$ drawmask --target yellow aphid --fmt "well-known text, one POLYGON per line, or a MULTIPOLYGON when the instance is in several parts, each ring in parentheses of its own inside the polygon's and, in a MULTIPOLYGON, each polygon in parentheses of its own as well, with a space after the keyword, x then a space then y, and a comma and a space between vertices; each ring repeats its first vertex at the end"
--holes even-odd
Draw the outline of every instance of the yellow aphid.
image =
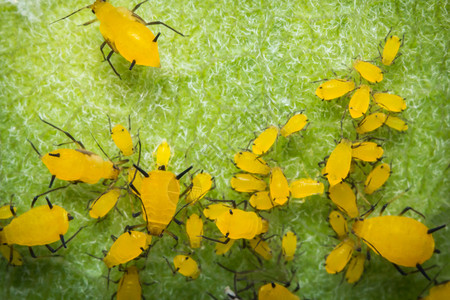
POLYGON ((359 123, 357 129, 356 127, 356 132, 359 134, 364 134, 375 130, 382 126, 385 122, 387 118, 387 115, 383 113, 377 112, 379 113, 374 113, 367 116, 360 122, 359 123))
POLYGON ((0 207, 0 219, 8 219, 14 216, 16 212, 17 209, 13 206, 9 204, 8 204, 0 207))
POLYGON ((222 242, 228 241, 225 243, 216 243, 215 248, 215 253, 218 255, 222 255, 228 252, 233 245, 235 241, 234 239, 230 239, 223 237, 219 239, 222 242))
POLYGON ((239 192, 244 192, 251 193, 259 191, 263 191, 266 189, 267 185, 265 181, 253 175, 249 174, 239 173, 240 174, 235 174, 231 179, 231 187, 235 190, 239 192))
POLYGON ((348 265, 347 272, 346 270, 345 277, 348 283, 354 283, 358 282, 362 275, 364 270, 364 264, 366 257, 367 256, 362 253, 358 253, 357 255, 352 257, 348 265))
POLYGON ((276 283, 271 282, 262 286, 261 286, 258 292, 258 300, 277 300, 281 299, 286 300, 300 300, 300 298, 296 295, 291 292, 285 287, 276 283))
POLYGON ((359 214, 359 212, 356 203, 356 197, 350 185, 345 182, 341 182, 333 186, 330 186, 329 191, 329 196, 332 201, 341 211, 345 212, 348 216, 352 218, 356 218, 359 214))
POLYGON ((406 131, 408 128, 408 126, 405 121, 399 118, 400 117, 392 116, 388 115, 386 119, 385 124, 391 128, 396 130, 399 131, 406 131))
POLYGON ((133 145, 131 136, 129 132, 123 125, 118 124, 112 128, 111 132, 111 136, 115 144, 120 150, 124 156, 129 156, 133 154, 133 145))
POLYGON ((304 178, 293 181, 290 185, 290 190, 292 199, 293 198, 299 199, 307 197, 313 195, 322 194, 324 190, 324 186, 321 182, 311 179, 307 178, 304 178))
POLYGON ((405 100, 401 97, 393 94, 385 93, 374 93, 373 96, 375 103, 381 107, 389 111, 394 112, 400 112, 406 109, 406 104, 405 100))
POLYGON ((287 261, 292 261, 294 257, 297 247, 297 236, 291 231, 289 231, 283 236, 282 241, 282 250, 284 258, 287 261))
POLYGON ((126 268, 126 269, 118 284, 118 288, 116 296, 117 300, 140 300, 142 297, 142 288, 140 283, 138 270, 136 266, 130 266, 126 268))
POLYGON ((261 158, 260 158, 255 154, 251 152, 247 151, 243 151, 235 154, 234 159, 235 165, 242 170, 250 173, 257 174, 266 175, 270 173, 270 168, 266 162, 261 158))
POLYGON ((342 213, 338 212, 340 211, 333 210, 329 215, 328 217, 328 221, 340 240, 345 239, 348 235, 348 226, 347 221, 342 213))
POLYGON ((131 184, 134 188, 135 189, 131 188, 132 192, 138 196, 140 196, 141 189, 142 185, 143 176, 142 175, 138 170, 133 167, 130 167, 128 171, 128 184, 131 184))
POLYGON ((269 210, 273 208, 273 207, 277 205, 277 203, 273 202, 270 197, 268 191, 263 191, 261 192, 257 192, 252 195, 249 200, 250 205, 256 209, 259 210, 269 210))
POLYGON ((193 213, 188 219, 186 223, 186 231, 188 235, 190 243, 190 247, 193 248, 198 248, 200 247, 202 238, 201 235, 203 235, 203 222, 202 220, 197 214, 193 213))
POLYGON ((15 266, 19 266, 23 265, 23 262, 21 254, 16 250, 14 248, 13 250, 13 246, 5 245, 0 245, 0 252, 3 256, 8 262, 11 265, 15 266))
POLYGON ((381 187, 386 182, 390 175, 391 170, 389 165, 385 163, 384 163, 375 167, 369 174, 365 182, 364 192, 367 194, 371 194, 381 187))
POLYGON ((367 111, 369 106, 370 100, 370 87, 366 85, 363 84, 357 89, 351 98, 349 104, 349 111, 352 118, 359 118, 363 116, 367 111))
POLYGON ((323 83, 317 88, 315 93, 320 99, 325 100, 330 100, 338 98, 346 94, 354 89, 355 85, 353 81, 349 81, 340 79, 333 79, 323 83))
POLYGON ((226 237, 232 239, 253 239, 256 235, 261 234, 264 230, 262 219, 257 214, 253 212, 249 212, 238 209, 230 209, 227 211, 220 215, 216 220, 216 225, 222 234, 226 237))
POLYGON ((326 175, 331 186, 336 185, 347 177, 350 170, 351 163, 352 159, 352 154, 351 141, 343 138, 340 142, 332 152, 329 157, 326 164, 326 175))
POLYGON ((151 236, 143 232, 135 231, 127 231, 119 236, 115 241, 106 255, 103 260, 107 267, 111 268, 118 265, 123 264, 139 256, 142 252, 148 248, 151 242, 152 238, 151 236))
POLYGON ((450 281, 447 281, 437 284, 430 289, 429 294, 429 295, 423 298, 418 298, 421 300, 447 300, 449 299, 450 291, 450 281))
POLYGON ((382 81, 383 79, 383 74, 380 68, 368 62, 363 61, 359 60, 355 60, 353 64, 353 66, 363 78, 372 83, 377 83, 382 81))
POLYGON ((201 199, 210 191, 212 186, 213 180, 210 174, 201 172, 202 173, 196 174, 192 180, 192 185, 189 189, 186 196, 185 201, 188 203, 194 204, 196 202, 201 199))
POLYGON ((275 142, 277 138, 278 134, 278 128, 275 126, 271 126, 266 129, 253 141, 252 146, 252 152, 257 155, 262 155, 268 152, 269 150, 275 142))
POLYGON ((381 58, 382 63, 387 66, 390 66, 393 62, 397 56, 400 47, 402 43, 402 41, 398 36, 392 35, 386 40, 381 58))
POLYGON ((350 239, 346 239, 334 248, 327 257, 325 265, 326 271, 330 274, 335 274, 341 272, 345 267, 351 258, 355 245, 354 241, 350 239))
POLYGON ((214 221, 215 220, 222 214, 232 208, 231 206, 220 203, 215 203, 217 204, 212 204, 208 206, 203 209, 203 213, 205 216, 207 218, 214 221))
POLYGON ((261 237, 255 237, 249 241, 250 247, 250 248, 263 258, 266 260, 270 260, 272 257, 272 251, 268 243, 260 238, 261 237))
POLYGON ((161 170, 165 170, 167 168, 171 154, 171 150, 169 145, 167 141, 163 141, 158 147, 154 154, 156 157, 156 161, 157 169, 161 170))
POLYGON ((196 261, 189 256, 183 255, 176 255, 173 261, 175 268, 175 270, 184 276, 188 277, 189 278, 194 279, 198 278, 200 274, 200 270, 196 261))
POLYGON ((287 137, 292 134, 300 131, 303 130, 308 123, 308 119, 307 116, 302 113, 298 113, 291 117, 286 123, 280 130, 280 134, 284 137, 287 137))
POLYGON ((375 162, 381 158, 384 152, 381 146, 373 142, 370 142, 367 141, 363 142, 357 142, 352 144, 352 156, 353 158, 368 162, 375 162))
POLYGON ((94 200, 94 202, 90 205, 89 210, 89 215, 93 218, 95 219, 104 217, 115 205, 118 200, 119 196, 120 198, 121 190, 118 188, 112 188, 112 189, 101 195, 101 196, 94 200))
POLYGON ((270 181, 269 186, 269 194, 272 201, 277 205, 284 205, 288 200, 290 195, 290 191, 288 182, 281 168, 277 167, 273 167, 271 171, 270 181))

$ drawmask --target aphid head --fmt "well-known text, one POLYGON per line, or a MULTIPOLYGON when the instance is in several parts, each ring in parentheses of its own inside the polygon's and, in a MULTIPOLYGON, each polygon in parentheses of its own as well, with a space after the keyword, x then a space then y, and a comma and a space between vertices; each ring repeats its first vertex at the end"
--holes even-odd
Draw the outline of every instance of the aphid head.
POLYGON ((98 10, 102 8, 102 7, 106 2, 106 0, 97 0, 89 7, 91 8, 93 13, 96 14, 98 10))

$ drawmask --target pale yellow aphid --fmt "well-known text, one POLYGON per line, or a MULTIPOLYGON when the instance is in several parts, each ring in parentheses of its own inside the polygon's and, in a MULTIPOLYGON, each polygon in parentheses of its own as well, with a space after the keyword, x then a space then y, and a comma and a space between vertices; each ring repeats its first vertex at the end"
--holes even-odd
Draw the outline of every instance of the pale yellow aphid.
POLYGON ((268 243, 260 238, 261 237, 255 237, 249 241, 250 247, 255 252, 266 260, 270 260, 272 257, 272 251, 268 243))
POLYGON ((370 87, 366 85, 363 84, 357 89, 351 98, 349 104, 349 111, 352 118, 359 118, 363 116, 367 111, 369 106, 370 100, 370 87))
POLYGON ((177 255, 173 260, 175 268, 175 271, 189 278, 194 279, 198 278, 200 274, 200 270, 196 261, 189 256, 183 255, 177 255))
POLYGON ((253 141, 252 148, 252 152, 257 155, 262 155, 268 152, 269 150, 275 142, 277 138, 278 134, 278 129, 277 127, 272 125, 266 129, 253 141))
POLYGON ((303 130, 308 123, 308 119, 307 116, 302 113, 298 113, 294 115, 293 115, 280 130, 280 134, 284 137, 287 137, 292 134, 300 131, 303 130))
POLYGON ((232 239, 251 239, 260 234, 263 233, 266 228, 267 227, 263 224, 263 220, 254 212, 249 212, 238 209, 230 209, 227 211, 220 215, 216 220, 216 225, 222 234, 226 237, 232 239))
POLYGON ((126 268, 126 269, 118 284, 118 289, 116 295, 117 300, 138 300, 142 299, 142 287, 139 278, 139 273, 137 267, 133 265, 126 268))
POLYGON ((449 299, 450 291, 450 281, 443 281, 445 282, 438 283, 432 287, 429 291, 429 295, 423 298, 419 298, 417 299, 424 300, 447 300, 449 299))
POLYGON ((205 216, 207 218, 214 221, 215 220, 222 214, 232 208, 231 206, 220 203, 215 203, 217 204, 213 204, 209 205, 203 209, 203 213, 205 216))
POLYGON ((336 210, 334 210, 329 214, 328 219, 328 221, 333 229, 337 235, 338 239, 342 240, 348 236, 348 226, 347 221, 344 216, 343 214, 336 210))
POLYGON ((335 247, 330 253, 327 257, 325 265, 326 271, 330 274, 335 274, 341 272, 345 267, 351 258, 355 245, 354 241, 348 238, 335 247))
POLYGON ((246 192, 250 193, 259 191, 263 191, 266 189, 267 185, 265 181, 253 175, 249 174, 248 174, 238 173, 240 174, 235 174, 231 179, 231 187, 235 190, 239 192, 246 192))
POLYGON ((402 43, 402 41, 398 36, 394 35, 391 35, 386 41, 384 46, 382 55, 381 60, 384 65, 389 66, 391 65, 397 56, 400 47, 402 43))
POLYGON ((266 162, 261 158, 260 158, 254 153, 247 151, 242 151, 234 154, 234 160, 236 167, 237 167, 246 172, 257 174, 266 175, 270 173, 270 168, 266 162))
POLYGON ((377 83, 382 81, 383 79, 383 74, 380 68, 368 62, 363 61, 359 60, 355 60, 353 64, 353 66, 363 78, 372 83, 377 83))
POLYGON ((115 144, 120 150, 124 156, 129 156, 133 154, 133 144, 131 136, 129 132, 123 125, 119 124, 118 124, 112 128, 111 132, 111 136, 115 144))
POLYGON ((352 155, 351 141, 343 138, 340 142, 332 152, 329 157, 326 164, 326 175, 331 186, 338 184, 340 182, 347 177, 350 170, 352 155))
POLYGON ((374 93, 373 95, 374 101, 375 103, 386 110, 393 112, 400 112, 406 109, 406 104, 405 100, 401 97, 393 94, 385 93, 374 93))
POLYGON ((408 128, 408 126, 406 122, 400 118, 395 116, 388 115, 386 119, 385 124, 391 128, 396 130, 399 131, 406 131, 408 128))
POLYGON ((288 182, 281 168, 277 167, 273 167, 271 171, 270 181, 269 186, 269 194, 271 199, 275 204, 280 205, 284 205, 288 200, 290 195, 290 191, 288 182))
POLYGON ((291 292, 285 287, 277 283, 268 283, 260 287, 259 291, 258 292, 258 300, 281 300, 279 299, 286 300, 300 300, 300 298, 296 295, 291 292))
POLYGON ((270 196, 268 191, 263 191, 259 192, 253 193, 249 200, 250 205, 254 208, 258 210, 269 210, 273 208, 273 207, 277 205, 277 203, 273 202, 270 196))
POLYGON ((315 93, 320 99, 325 100, 330 100, 338 98, 346 94, 354 89, 355 85, 353 81, 344 80, 340 79, 333 79, 323 83, 316 89, 315 93))
POLYGON ((348 216, 352 218, 356 218, 359 214, 358 208, 356 202, 356 197, 350 185, 345 182, 341 182, 333 186, 330 186, 329 191, 329 196, 332 201, 341 211, 345 212, 348 216))
POLYGON ((287 261, 292 261, 294 257, 297 247, 297 236, 291 231, 289 231, 283 236, 282 241, 282 250, 284 258, 287 261))
POLYGON ((110 190, 106 192, 96 199, 92 203, 89 208, 89 213, 90 217, 96 219, 104 217, 115 205, 120 197, 121 191, 120 189, 115 187, 110 190))
POLYGON ((219 239, 219 241, 224 242, 228 240, 228 242, 226 243, 219 243, 221 242, 216 243, 215 248, 215 253, 218 255, 222 255, 228 252, 233 245, 235 241, 234 239, 230 239, 223 237, 219 239))
POLYGON ((201 172, 202 173, 196 174, 192 180, 192 185, 189 189, 186 196, 185 201, 188 203, 194 204, 199 200, 203 198, 211 189, 213 181, 213 179, 210 174, 201 172))
POLYGON ((321 182, 308 178, 302 178, 291 182, 290 187, 291 197, 294 198, 299 199, 314 195, 322 194, 324 190, 324 186, 321 182))
POLYGON ((11 204, 7 204, 0 207, 0 219, 8 219, 14 216, 16 212, 17 209, 13 206, 11 204))
POLYGON ((352 257, 348 265, 347 272, 346 270, 345 277, 348 283, 354 283, 358 282, 362 275, 364 270, 364 264, 366 257, 367 256, 362 253, 358 253, 357 255, 352 257))
POLYGON ((382 186, 386 182, 389 177, 391 172, 390 167, 388 164, 384 163, 375 167, 369 174, 365 182, 365 186, 364 191, 367 194, 371 194, 382 186))
POLYGON ((374 113, 367 116, 359 123, 357 129, 356 127, 356 132, 359 134, 364 134, 375 130, 382 126, 385 122, 387 118, 387 115, 383 113, 377 112, 378 113, 374 113))
POLYGON ((365 141, 363 142, 357 142, 352 144, 352 156, 353 158, 368 162, 375 162, 381 158, 384 152, 384 151, 381 146, 373 142, 365 141))
POLYGON ((0 252, 8 262, 11 265, 15 266, 19 266, 23 265, 23 262, 21 254, 16 250, 14 248, 13 250, 13 246, 7 245, 0 245, 0 252))
POLYGON ((169 145, 167 141, 163 141, 157 148, 154 154, 156 157, 156 163, 157 169, 161 170, 165 170, 168 166, 171 154, 171 150, 169 145))
POLYGON ((201 242, 202 238, 201 235, 203 235, 203 222, 202 220, 197 214, 193 213, 188 219, 186 223, 186 231, 188 235, 190 243, 190 247, 194 249, 194 248, 198 248, 201 246, 201 242))
POLYGON ((119 236, 113 244, 103 260, 107 267, 111 268, 118 265, 123 264, 139 256, 142 252, 148 248, 151 243, 152 236, 142 232, 136 231, 127 231, 119 236))

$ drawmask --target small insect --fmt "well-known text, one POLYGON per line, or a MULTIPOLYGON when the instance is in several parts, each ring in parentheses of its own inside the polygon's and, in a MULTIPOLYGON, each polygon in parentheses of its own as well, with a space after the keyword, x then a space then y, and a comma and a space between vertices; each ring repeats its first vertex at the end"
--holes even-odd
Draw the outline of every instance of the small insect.
POLYGON ((377 83, 382 81, 383 79, 383 74, 380 68, 368 62, 363 61, 359 60, 355 60, 353 64, 353 68, 358 71, 358 72, 363 78, 372 83, 377 83))
POLYGON ((264 232, 265 228, 263 221, 257 214, 253 212, 249 212, 238 209, 230 209, 217 217, 216 221, 216 225, 220 231, 226 238, 235 239, 252 239, 256 236, 264 232))
MULTIPOLYGON (((52 23, 54 23, 67 18, 84 9, 91 9, 100 23, 100 32, 105 40, 100 47, 104 60, 107 60, 116 75, 120 77, 119 73, 115 69, 110 61, 110 59, 113 53, 118 53, 131 63, 129 70, 132 70, 135 64, 160 68, 160 61, 157 43, 160 33, 155 36, 146 26, 153 25, 162 25, 184 37, 184 35, 171 27, 160 21, 146 22, 139 16, 135 12, 140 6, 148 0, 142 2, 136 5, 131 11, 122 7, 115 7, 104 0, 96 0, 93 4, 82 8, 52 23), (107 45, 111 48, 111 51, 106 58, 102 49, 107 45)), ((98 21, 94 19, 83 24, 88 25, 98 21)))
POLYGON ((406 131, 408 128, 408 126, 406 122, 400 118, 395 116, 388 115, 386 119, 385 124, 391 128, 402 132, 402 131, 406 131))
POLYGON ((301 131, 301 130, 306 129, 307 123, 308 125, 308 120, 307 116, 302 113, 296 113, 298 114, 293 115, 280 130, 280 134, 284 137, 287 137, 294 133, 301 131))
POLYGON ((111 122, 109 116, 108 117, 110 132, 111 136, 116 146, 120 149, 121 153, 125 156, 129 156, 133 154, 133 145, 132 138, 129 132, 123 125, 119 124, 115 125, 112 129, 111 126, 111 122))
POLYGON ((346 238, 348 235, 348 226, 347 221, 344 216, 343 214, 336 210, 334 210, 329 214, 328 219, 328 221, 333 229, 337 235, 338 239, 342 240, 346 238))
POLYGON ((222 255, 228 252, 233 245, 235 241, 234 239, 230 239, 223 237, 218 240, 221 242, 216 243, 215 247, 215 251, 216 255, 222 255))
POLYGON ((268 152, 269 150, 275 142, 277 138, 278 134, 278 129, 277 127, 272 125, 266 129, 256 138, 255 139, 252 144, 252 152, 257 155, 262 155, 268 152))
POLYGON ((348 264, 348 266, 347 270, 345 274, 345 277, 348 283, 354 283, 358 282, 362 275, 364 270, 364 264, 366 257, 364 254, 359 252, 356 256, 353 256, 348 264))
POLYGON ((352 144, 352 158, 357 159, 368 162, 375 162, 381 159, 382 156, 384 152, 383 148, 379 145, 373 142, 365 141, 363 142, 357 142, 352 144))
POLYGON ((269 244, 264 240, 263 241, 260 237, 256 237, 248 241, 249 242, 250 248, 256 253, 266 260, 270 260, 272 257, 272 251, 270 248, 269 244))
POLYGON ((342 211, 352 218, 356 218, 359 214, 358 208, 356 204, 356 197, 350 185, 345 182, 341 182, 333 186, 330 186, 329 191, 329 196, 333 203, 342 211))
POLYGON ((154 154, 156 157, 156 161, 157 169, 160 170, 166 170, 167 167, 170 159, 171 154, 171 150, 169 145, 167 141, 163 141, 157 148, 157 149, 154 154))
POLYGON ((104 217, 115 205, 120 197, 121 191, 119 188, 112 188, 93 201, 89 208, 89 214, 92 218, 96 219, 104 217))
POLYGON ((277 283, 272 282, 264 285, 259 288, 258 295, 258 300, 276 300, 280 299, 287 300, 301 300, 298 296, 294 294, 285 287, 277 283))
POLYGON ((320 99, 325 100, 330 100, 338 98, 348 93, 354 89, 355 85, 353 81, 344 80, 340 79, 333 79, 323 83, 316 89, 315 93, 320 99))
POLYGON ((369 106, 370 100, 370 87, 367 85, 362 84, 355 92, 351 98, 349 102, 349 111, 352 118, 359 118, 363 116, 367 111, 369 106))
POLYGON ((269 210, 278 205, 277 203, 273 202, 269 195, 269 191, 264 191, 260 192, 256 192, 250 197, 249 202, 251 206, 258 210, 269 210))
POLYGON ((423 298, 419 298, 419 299, 424 300, 447 300, 449 299, 450 291, 450 281, 443 281, 445 282, 438 283, 433 286, 429 291, 429 295, 423 298))
POLYGON ((253 193, 254 192, 263 191, 266 189, 267 185, 265 181, 253 175, 249 174, 239 173, 240 174, 235 174, 231 179, 231 187, 235 190, 239 192, 253 193))
POLYGON ((330 253, 327 257, 325 265, 326 271, 330 274, 335 274, 341 272, 345 267, 351 258, 355 246, 355 242, 351 239, 347 238, 335 247, 330 253))
POLYGON ((269 194, 271 199, 275 204, 280 205, 284 205, 288 200, 290 196, 290 191, 288 182, 281 168, 277 167, 273 167, 271 171, 270 181, 269 186, 269 194))
POLYGON ((342 139, 330 155, 325 166, 326 170, 326 175, 331 186, 335 185, 339 183, 347 177, 350 170, 351 163, 352 157, 352 149, 351 147, 352 143, 346 139, 342 139))
POLYGON ((188 219, 186 223, 186 231, 188 235, 190 243, 190 247, 194 249, 194 248, 198 248, 201 246, 201 242, 203 233, 203 222, 202 220, 197 214, 193 213, 188 219))
POLYGON ((293 198, 299 199, 314 195, 322 194, 324 190, 324 186, 321 182, 308 178, 304 178, 293 181, 290 185, 290 190, 292 199, 293 198))
POLYGON ((286 232, 282 239, 282 252, 285 260, 287 261, 291 261, 295 258, 294 257, 297 247, 297 236, 291 231, 287 231, 289 232, 286 232))
POLYGON ((405 100, 401 97, 393 94, 385 93, 374 93, 373 95, 374 101, 375 103, 384 109, 393 112, 401 112, 406 109, 406 104, 405 100))
POLYGON ((15 266, 19 266, 23 265, 23 262, 21 254, 16 250, 14 248, 13 250, 13 246, 7 245, 0 245, 0 252, 8 262, 11 265, 15 266))
POLYGON ((196 261, 189 256, 183 255, 178 255, 174 257, 173 261, 175 268, 175 272, 173 273, 178 272, 184 276, 190 278, 190 279, 194 279, 198 278, 200 274, 200 270, 196 261))
POLYGON ((382 126, 386 121, 387 117, 387 115, 383 113, 377 112, 378 113, 374 113, 367 116, 360 122, 359 123, 355 131, 359 134, 364 134, 375 130, 382 126))
POLYGON ((208 173, 204 173, 202 172, 196 175, 195 175, 193 179, 192 178, 192 183, 186 195, 185 201, 193 205, 194 204, 199 200, 203 198, 211 189, 212 188, 213 180, 212 176, 208 173))
POLYGON ((384 163, 375 167, 369 174, 365 182, 364 192, 367 194, 371 194, 381 187, 387 181, 390 176, 391 171, 389 165, 385 163, 384 163))
POLYGON ((243 151, 235 154, 234 159, 235 165, 240 169, 249 173, 265 175, 269 174, 270 168, 266 162, 261 158, 260 158, 255 154, 251 152, 247 151, 243 151))
POLYGON ((401 39, 397 36, 395 35, 391 35, 388 39, 387 36, 389 36, 390 31, 385 39, 385 43, 381 57, 381 60, 384 65, 389 66, 390 66, 399 55, 397 55, 399 50, 399 49, 403 43, 403 39, 401 39))
POLYGON ((212 204, 208 206, 203 209, 203 214, 209 219, 214 221, 222 214, 232 208, 231 206, 225 205, 221 203, 215 203, 217 204, 212 204))
POLYGON ((139 278, 139 274, 138 270, 136 266, 130 266, 126 268, 126 269, 118 284, 118 289, 116 293, 112 297, 116 296, 117 300, 140 300, 142 297, 142 287, 139 278))
POLYGON ((16 211, 17 209, 12 204, 8 204, 0 207, 0 220, 3 219, 7 219, 11 218, 16 215, 16 211))

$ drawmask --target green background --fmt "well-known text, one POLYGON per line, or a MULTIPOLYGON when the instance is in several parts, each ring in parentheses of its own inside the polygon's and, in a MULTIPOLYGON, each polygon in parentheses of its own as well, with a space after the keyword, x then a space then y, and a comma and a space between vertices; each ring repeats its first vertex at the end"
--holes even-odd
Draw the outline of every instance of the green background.
MULTIPOLYGON (((39 121, 39 116, 69 131, 84 142, 88 149, 99 153, 91 132, 110 155, 118 154, 108 132, 107 114, 111 115, 112 122, 126 124, 130 114, 133 134, 139 129, 143 148, 141 166, 147 170, 154 167, 152 151, 166 138, 174 151, 169 168, 176 173, 191 165, 211 173, 216 179, 216 189, 210 193, 210 197, 243 200, 249 197, 230 190, 229 179, 237 170, 230 161, 236 151, 247 146, 251 139, 269 125, 283 125, 294 111, 304 110, 311 123, 307 131, 285 139, 280 137, 267 159, 272 166, 280 165, 289 180, 304 177, 319 178, 320 172, 317 163, 330 154, 341 134, 340 121, 348 100, 344 99, 322 102, 314 94, 317 80, 351 75, 359 81, 359 76, 349 70, 354 57, 369 60, 378 57, 377 47, 391 27, 397 35, 405 34, 402 55, 392 67, 385 67, 385 79, 373 89, 390 91, 406 98, 408 109, 401 115, 408 120, 409 128, 405 135, 382 127, 373 136, 384 139, 385 162, 392 163, 393 174, 383 190, 368 199, 374 203, 379 200, 384 203, 410 186, 408 191, 389 207, 387 214, 397 214, 406 206, 412 206, 427 216, 426 220, 419 219, 431 228, 449 222, 449 116, 448 43, 449 21, 444 1, 293 1, 171 1, 151 0, 136 12, 147 21, 162 21, 190 36, 184 38, 161 26, 150 27, 154 33, 163 32, 158 42, 162 68, 158 69, 139 66, 128 72, 129 63, 117 54, 111 59, 123 80, 119 79, 102 59, 99 47, 103 40, 96 23, 86 27, 77 26, 95 17, 87 10, 55 24, 50 23, 89 3, 82 1, 1 1, 0 6, 0 121, 0 200, 7 203, 12 193, 19 213, 26 212, 33 196, 46 190, 50 175, 25 139, 30 139, 44 154, 68 139, 39 121)), ((337 243, 326 221, 332 203, 323 195, 308 198, 305 202, 291 201, 287 207, 262 215, 270 220, 270 234, 280 235, 288 229, 295 230, 302 245, 294 262, 288 265, 276 264, 281 242, 279 236, 269 240, 275 257, 261 267, 251 253, 234 245, 230 257, 215 257, 212 244, 206 242, 192 255, 201 264, 202 274, 197 280, 188 282, 180 275, 173 276, 163 258, 190 251, 182 228, 174 224, 169 227, 182 241, 175 252, 172 248, 174 240, 166 236, 152 249, 141 277, 143 282, 158 281, 155 285, 143 287, 146 299, 209 299, 206 290, 222 300, 224 287, 232 285, 232 274, 220 269, 213 261, 218 261, 237 270, 260 270, 247 279, 258 287, 262 280, 286 280, 290 269, 294 266, 302 298, 317 299, 415 299, 428 283, 419 273, 403 277, 385 260, 373 254, 360 283, 355 286, 342 282, 342 275, 328 275, 324 268, 324 257, 337 243)), ((50 195, 51 200, 67 209, 75 217, 68 234, 85 224, 91 224, 60 253, 63 257, 31 259, 25 247, 16 247, 24 257, 23 267, 8 267, 5 260, 0 261, 0 299, 108 299, 117 287, 112 283, 107 291, 104 264, 86 255, 90 253, 98 256, 111 245, 110 234, 118 236, 125 225, 140 223, 131 218, 131 206, 127 195, 117 205, 126 217, 113 210, 106 220, 97 224, 88 218, 86 203, 106 188, 101 185, 79 184, 50 195)), ((440 280, 450 278, 448 264, 450 243, 448 228, 434 234, 436 246, 444 252, 431 258, 424 266, 439 265, 429 273, 434 276, 441 268, 440 280)), ((348 115, 344 122, 344 136, 351 139, 357 138, 348 115)), ((217 228, 210 222, 204 230, 210 236, 218 236, 217 228)), ((137 2, 113 1, 114 6, 133 7, 137 2)), ((37 247, 36 254, 49 255, 45 247, 37 247)), ((114 269, 110 276, 116 280, 121 274, 114 269)), ((189 208, 189 213, 199 211, 195 208, 189 208)), ((65 184, 57 180, 55 187, 65 184)))

